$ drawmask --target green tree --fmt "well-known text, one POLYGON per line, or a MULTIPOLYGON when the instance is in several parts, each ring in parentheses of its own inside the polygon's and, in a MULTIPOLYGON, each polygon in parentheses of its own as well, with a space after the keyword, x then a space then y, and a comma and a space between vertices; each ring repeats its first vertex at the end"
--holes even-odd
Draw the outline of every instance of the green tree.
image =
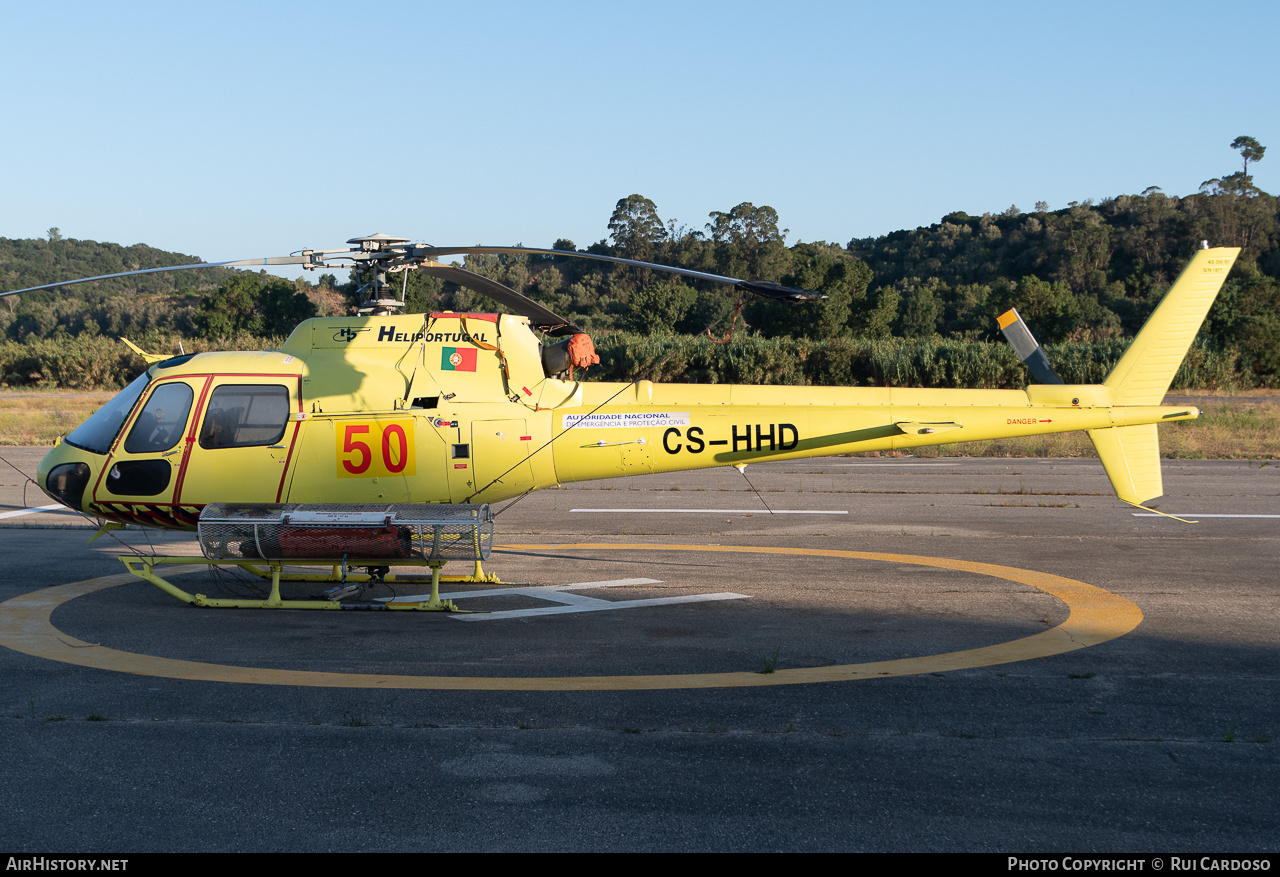
POLYGON ((943 334, 972 341, 990 339, 996 326, 986 302, 991 294, 991 288, 984 284, 962 284, 947 290, 942 297, 944 301, 943 324, 943 334))
POLYGON ((655 332, 666 333, 672 332, 689 310, 696 298, 696 290, 672 277, 656 281, 631 293, 626 323, 633 331, 651 334, 655 332))
POLYGON ((666 229, 657 212, 656 205, 650 200, 638 194, 633 194, 618 201, 608 223, 611 238, 623 257, 641 261, 651 261, 656 245, 665 239, 666 229))
POLYGON ((212 294, 204 297, 192 319, 198 336, 210 339, 226 338, 239 333, 273 336, 287 335, 300 322, 316 315, 316 307, 309 297, 291 281, 259 274, 241 273, 231 277, 212 294))
POLYGON ((1099 212, 1087 204, 1072 208, 1050 228, 1050 236, 1056 245, 1054 277, 1076 290, 1098 292, 1106 287, 1106 272, 1114 248, 1111 229, 1099 212))
POLYGON ((1231 144, 1231 148, 1235 149, 1240 152, 1243 160, 1243 167, 1242 174, 1248 179, 1248 165, 1250 161, 1261 161, 1265 153, 1265 148, 1256 139, 1246 136, 1239 136, 1231 144))
POLYGON ((314 303, 299 285, 283 279, 273 279, 264 286, 259 295, 259 309, 262 316, 262 331, 266 336, 287 336, 301 322, 316 316, 317 309, 314 303))
POLYGON ((1010 307, 1016 307, 1040 343, 1054 343, 1064 341, 1079 326, 1081 305, 1079 300, 1065 283, 1049 283, 1033 276, 1022 277, 1015 286, 1010 288, 1006 285, 995 291, 989 300, 994 299, 995 313, 1002 313, 1010 307))
POLYGON ((747 313, 750 324, 769 337, 787 335, 817 339, 837 338, 861 331, 869 306, 866 295, 872 274, 868 266, 837 245, 817 242, 796 245, 792 250, 792 270, 780 280, 784 285, 812 290, 827 297, 822 300, 794 307, 783 304, 759 301, 753 302, 747 313))
POLYGON ((778 213, 768 205, 757 207, 749 202, 743 202, 727 212, 712 211, 709 215, 711 222, 705 226, 714 245, 717 265, 723 273, 748 279, 776 281, 787 271, 789 260, 784 241, 789 229, 779 229, 778 213))
POLYGON ((867 311, 861 326, 854 325, 855 333, 871 338, 884 338, 892 335, 892 326, 898 315, 901 298, 897 289, 891 286, 885 286, 880 289, 875 297, 875 306, 867 311))
POLYGON ((263 284, 258 275, 245 273, 235 275, 227 280, 213 293, 203 298, 193 319, 198 335, 207 339, 225 338, 242 331, 257 335, 262 331, 262 319, 257 307, 257 297, 263 284))
POLYGON ((934 293, 934 287, 938 285, 937 278, 931 278, 923 283, 907 280, 900 294, 901 305, 898 315, 898 334, 907 338, 931 337, 937 334, 938 326, 944 312, 944 307, 934 293))
POLYGON ((1261 194, 1261 190, 1254 186, 1252 176, 1248 174, 1248 164, 1252 161, 1260 161, 1265 153, 1265 147, 1252 137, 1240 136, 1231 143, 1232 148, 1238 150, 1242 157, 1242 171, 1230 174, 1223 177, 1208 180, 1201 184, 1201 191, 1214 195, 1227 194, 1254 196, 1261 194))
POLYGON ((545 298, 556 294, 564 283, 563 275, 556 267, 552 266, 544 269, 537 275, 534 283, 540 295, 545 298))
POLYGON ((1244 280, 1228 279, 1208 316, 1207 329, 1221 343, 1237 346, 1244 354, 1247 364, 1256 375, 1273 378, 1280 374, 1280 281, 1267 276, 1255 276, 1244 280))

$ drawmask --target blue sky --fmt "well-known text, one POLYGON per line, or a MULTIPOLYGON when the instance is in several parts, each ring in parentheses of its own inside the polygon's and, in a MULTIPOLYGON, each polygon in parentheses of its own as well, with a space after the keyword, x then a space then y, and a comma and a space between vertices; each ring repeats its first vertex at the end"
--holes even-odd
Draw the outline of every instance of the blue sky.
POLYGON ((1169 194, 1190 194, 1204 180, 1240 169, 1230 140, 1248 134, 1276 151, 1254 169, 1258 186, 1280 192, 1280 124, 1273 48, 1280 33, 1280 3, 669 3, 376 3, 65 3, 49 6, 4 3, 0 237, 37 237, 56 225, 68 237, 148 244, 213 260, 280 254, 380 231, 442 245, 484 243, 547 246, 561 236, 582 246, 605 237, 615 201, 636 191, 654 201, 662 217, 701 230, 709 213, 746 201, 773 206, 795 240, 848 240, 931 223, 953 209, 977 213, 1134 193, 1156 184, 1169 194))

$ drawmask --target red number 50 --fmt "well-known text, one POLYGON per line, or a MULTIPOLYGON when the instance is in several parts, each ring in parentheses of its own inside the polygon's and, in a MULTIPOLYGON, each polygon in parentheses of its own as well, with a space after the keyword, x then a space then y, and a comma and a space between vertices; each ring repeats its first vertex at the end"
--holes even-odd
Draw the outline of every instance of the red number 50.
POLYGON ((390 476, 411 477, 417 473, 413 457, 414 433, 412 420, 395 422, 343 423, 336 434, 338 463, 337 476, 342 477, 359 477, 368 478, 390 476))

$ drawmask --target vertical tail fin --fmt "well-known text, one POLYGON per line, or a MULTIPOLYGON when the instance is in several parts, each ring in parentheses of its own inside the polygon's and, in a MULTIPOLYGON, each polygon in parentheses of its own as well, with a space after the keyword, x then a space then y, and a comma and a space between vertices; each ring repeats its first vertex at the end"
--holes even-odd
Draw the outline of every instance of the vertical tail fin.
POLYGON ((1200 249, 1175 282, 1119 362, 1103 383, 1114 390, 1119 405, 1159 405, 1168 389, 1240 250, 1236 248, 1200 249))
MULTIPOLYGON (((1104 385, 1113 389, 1117 405, 1154 406, 1161 403, 1239 252, 1239 248, 1206 249, 1198 251, 1170 289, 1119 362, 1105 380, 1104 385)), ((1135 506, 1163 494, 1157 425, 1153 423, 1087 431, 1118 498, 1135 506)))

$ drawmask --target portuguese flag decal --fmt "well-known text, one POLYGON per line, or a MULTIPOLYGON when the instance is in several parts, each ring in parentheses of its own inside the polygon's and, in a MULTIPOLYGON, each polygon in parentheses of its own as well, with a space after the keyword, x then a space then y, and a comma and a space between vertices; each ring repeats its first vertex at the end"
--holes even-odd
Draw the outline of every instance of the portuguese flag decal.
POLYGON ((475 372, 477 368, 477 348, 467 348, 443 347, 441 367, 442 371, 462 371, 475 372))

